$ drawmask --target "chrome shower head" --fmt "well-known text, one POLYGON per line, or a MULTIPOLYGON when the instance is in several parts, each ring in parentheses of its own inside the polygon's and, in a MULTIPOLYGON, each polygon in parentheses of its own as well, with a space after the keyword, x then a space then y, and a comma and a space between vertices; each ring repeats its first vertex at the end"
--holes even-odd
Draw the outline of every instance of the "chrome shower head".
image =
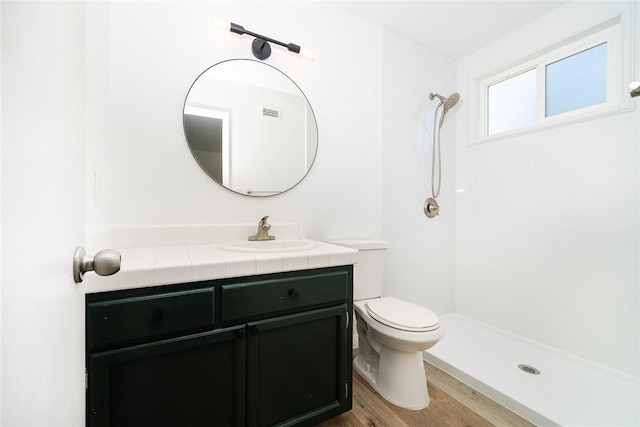
POLYGON ((442 127, 444 119, 445 114, 452 108, 457 104, 460 98, 460 93, 454 93, 447 98, 443 96, 438 94, 430 93, 429 95, 430 101, 437 97, 440 101, 438 107, 443 106, 443 110, 440 121, 439 126, 442 127))
POLYGON ((443 105, 445 113, 451 108, 457 104, 460 98, 460 93, 454 93, 447 98, 439 94, 435 93, 430 93, 429 95, 430 101, 437 97, 440 101, 439 106, 443 105))
POLYGON ((451 95, 443 101, 444 108, 444 112, 442 113, 446 113, 446 112, 457 104, 460 98, 460 94, 458 93, 454 93, 451 95))

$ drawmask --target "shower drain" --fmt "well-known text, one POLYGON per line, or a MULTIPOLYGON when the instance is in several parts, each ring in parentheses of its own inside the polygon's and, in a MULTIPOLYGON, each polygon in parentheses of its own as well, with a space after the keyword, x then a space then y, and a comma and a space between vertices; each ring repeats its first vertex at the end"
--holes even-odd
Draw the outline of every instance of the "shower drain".
POLYGON ((521 370, 527 373, 535 375, 539 375, 541 372, 537 369, 534 367, 527 365, 523 364, 519 364, 518 367, 521 370))

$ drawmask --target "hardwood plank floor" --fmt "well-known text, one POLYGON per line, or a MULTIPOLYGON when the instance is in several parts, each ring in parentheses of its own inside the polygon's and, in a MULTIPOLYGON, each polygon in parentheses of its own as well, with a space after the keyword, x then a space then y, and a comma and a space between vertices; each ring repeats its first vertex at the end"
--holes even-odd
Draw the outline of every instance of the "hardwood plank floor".
POLYGON ((320 424, 316 427, 460 427, 464 426, 475 427, 503 426, 516 427, 536 427, 534 425, 435 367, 425 362, 425 364, 431 401, 429 406, 423 410, 413 411, 398 407, 385 400, 358 374, 354 370, 353 379, 353 410, 320 424))

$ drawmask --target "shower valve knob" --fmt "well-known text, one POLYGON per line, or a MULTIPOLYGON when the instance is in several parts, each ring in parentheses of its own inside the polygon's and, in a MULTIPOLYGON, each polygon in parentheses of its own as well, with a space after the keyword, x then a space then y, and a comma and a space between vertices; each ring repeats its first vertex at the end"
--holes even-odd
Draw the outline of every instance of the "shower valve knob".
POLYGON ((434 218, 435 216, 439 215, 439 206, 435 198, 430 198, 425 201, 425 203, 423 209, 426 216, 430 218, 434 218))

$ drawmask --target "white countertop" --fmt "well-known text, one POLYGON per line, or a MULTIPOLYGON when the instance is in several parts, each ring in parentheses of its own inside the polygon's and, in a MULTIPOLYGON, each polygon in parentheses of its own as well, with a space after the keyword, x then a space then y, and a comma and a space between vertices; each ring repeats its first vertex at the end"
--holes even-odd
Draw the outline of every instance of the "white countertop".
POLYGON ((99 276, 92 272, 87 272, 81 285, 86 293, 90 293, 216 279, 319 268, 356 264, 358 260, 358 250, 315 241, 316 247, 305 251, 265 252, 233 252, 221 249, 222 244, 123 248, 118 250, 122 257, 120 271, 112 276, 99 276))

